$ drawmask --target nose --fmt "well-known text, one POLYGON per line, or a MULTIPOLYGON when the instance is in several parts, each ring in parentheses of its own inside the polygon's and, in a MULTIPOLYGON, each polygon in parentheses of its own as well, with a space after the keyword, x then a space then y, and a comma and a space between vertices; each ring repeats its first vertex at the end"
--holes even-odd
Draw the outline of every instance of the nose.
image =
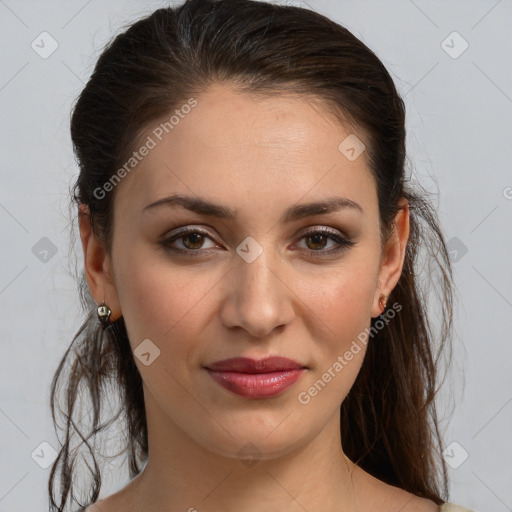
POLYGON ((269 335, 276 329, 290 323, 294 316, 293 300, 294 294, 285 275, 283 265, 275 258, 267 257, 271 250, 265 249, 257 259, 249 263, 242 258, 237 256, 232 270, 226 277, 226 281, 223 286, 226 292, 222 307, 221 318, 224 326, 232 328, 237 327, 242 328, 255 338, 261 338, 269 335))

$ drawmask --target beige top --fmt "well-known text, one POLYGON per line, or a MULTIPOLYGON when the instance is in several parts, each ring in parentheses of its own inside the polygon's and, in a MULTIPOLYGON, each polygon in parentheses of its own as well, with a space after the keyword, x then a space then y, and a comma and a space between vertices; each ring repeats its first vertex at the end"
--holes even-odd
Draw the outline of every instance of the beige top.
POLYGON ((441 506, 440 511, 441 512, 473 512, 473 511, 469 509, 462 506, 446 502, 441 506))

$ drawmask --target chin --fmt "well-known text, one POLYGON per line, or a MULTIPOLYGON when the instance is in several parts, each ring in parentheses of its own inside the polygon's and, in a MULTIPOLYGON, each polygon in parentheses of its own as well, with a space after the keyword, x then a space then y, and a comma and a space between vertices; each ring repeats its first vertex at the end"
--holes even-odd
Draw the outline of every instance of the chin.
POLYGON ((229 459, 236 459, 250 467, 252 461, 276 459, 287 455, 311 442, 315 434, 304 430, 304 422, 300 425, 287 424, 287 414, 281 414, 278 421, 262 421, 262 413, 254 413, 259 416, 252 421, 244 419, 243 424, 236 424, 229 422, 228 432, 216 424, 215 432, 204 433, 200 442, 205 449, 229 459))

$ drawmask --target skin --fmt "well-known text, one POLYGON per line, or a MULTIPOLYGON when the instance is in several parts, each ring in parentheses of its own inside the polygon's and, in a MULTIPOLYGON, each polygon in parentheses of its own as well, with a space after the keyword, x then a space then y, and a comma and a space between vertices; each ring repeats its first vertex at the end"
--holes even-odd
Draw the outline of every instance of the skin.
MULTIPOLYGON (((379 481, 354 465, 342 452, 339 408, 357 376, 364 357, 364 348, 306 405, 299 402, 298 393, 308 390, 380 313, 378 296, 391 293, 401 274, 409 232, 409 210, 406 202, 395 218, 395 230, 384 252, 380 251, 376 185, 367 166, 366 153, 350 162, 337 147, 352 132, 330 117, 320 104, 300 97, 277 95, 262 100, 224 85, 215 85, 196 97, 198 104, 115 188, 113 244, 110 256, 92 231, 86 207, 81 208, 80 228, 87 282, 97 304, 104 300, 112 310, 111 320, 124 316, 132 349, 148 338, 161 352, 149 366, 134 358, 143 379, 149 437, 149 460, 143 472, 120 491, 88 507, 87 512, 236 511, 380 511, 438 511, 436 504, 379 481), (307 369, 295 384, 276 397, 256 400, 237 396, 215 383, 202 366, 222 359, 240 356, 261 358, 279 354, 301 362, 307 369), (176 205, 142 211, 146 205, 172 194, 197 196, 236 210, 237 220, 220 219, 195 213, 176 205), (358 203, 363 211, 347 208, 286 223, 279 222, 285 208, 341 195, 358 203), (187 251, 206 249, 205 255, 195 257, 167 251, 159 242, 183 225, 209 232, 202 240, 184 236, 168 245, 187 251), (329 237, 316 239, 303 235, 307 230, 325 227, 356 244, 330 256, 313 257, 338 245, 329 237), (250 235, 264 252, 249 264, 235 250, 250 235), (236 454, 249 441, 258 448, 261 458, 250 468, 236 454)), ((141 137, 143 141, 157 123, 141 137)))

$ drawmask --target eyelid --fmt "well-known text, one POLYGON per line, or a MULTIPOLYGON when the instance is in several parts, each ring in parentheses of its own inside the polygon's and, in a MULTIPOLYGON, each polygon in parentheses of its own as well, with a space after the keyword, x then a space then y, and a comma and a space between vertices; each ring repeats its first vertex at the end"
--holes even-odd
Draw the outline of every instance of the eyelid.
POLYGON ((314 225, 307 228, 300 236, 300 238, 311 234, 315 234, 319 232, 329 235, 331 235, 348 240, 351 239, 347 235, 338 229, 332 228, 326 226, 318 225, 314 225))
POLYGON ((198 232, 213 238, 212 234, 208 231, 201 227, 197 227, 193 225, 188 225, 177 228, 173 230, 168 234, 164 235, 163 238, 168 239, 177 237, 180 235, 198 232))
POLYGON ((199 253, 202 251, 208 251, 211 249, 186 250, 184 249, 179 249, 171 247, 167 245, 187 235, 197 233, 207 237, 217 244, 216 237, 211 233, 203 228, 192 225, 186 225, 188 226, 183 226, 174 230, 169 234, 164 235, 160 243, 171 250, 174 250, 178 252, 189 253, 199 253))
POLYGON ((310 256, 315 257, 324 258, 341 253, 356 245, 356 243, 343 233, 338 230, 334 230, 325 226, 318 226, 318 225, 309 228, 298 237, 299 241, 305 237, 320 234, 325 236, 334 241, 337 245, 337 246, 328 250, 320 250, 316 251, 308 249, 304 249, 310 256))
MULTIPOLYGON (((320 225, 312 225, 307 227, 305 231, 300 234, 299 239, 310 234, 314 234, 320 232, 340 237, 348 241, 351 237, 342 231, 341 230, 320 225)), ((201 227, 197 227, 193 224, 184 226, 171 230, 171 234, 165 234, 162 238, 167 240, 176 237, 181 234, 188 234, 192 232, 198 232, 208 236, 213 239, 217 238, 210 232, 201 227)))
MULTIPOLYGON (((305 237, 317 234, 321 234, 328 237, 335 242, 337 246, 328 250, 321 250, 301 249, 301 251, 305 251, 310 255, 314 257, 327 257, 331 255, 340 253, 357 244, 342 232, 325 226, 311 225, 298 236, 298 242, 305 237)), ((159 244, 168 250, 180 254, 195 256, 199 256, 205 253, 209 253, 212 248, 192 250, 193 249, 180 249, 170 246, 169 244, 188 234, 198 233, 207 237, 217 244, 216 237, 203 228, 192 225, 187 225, 176 229, 169 235, 165 235, 159 244)))

